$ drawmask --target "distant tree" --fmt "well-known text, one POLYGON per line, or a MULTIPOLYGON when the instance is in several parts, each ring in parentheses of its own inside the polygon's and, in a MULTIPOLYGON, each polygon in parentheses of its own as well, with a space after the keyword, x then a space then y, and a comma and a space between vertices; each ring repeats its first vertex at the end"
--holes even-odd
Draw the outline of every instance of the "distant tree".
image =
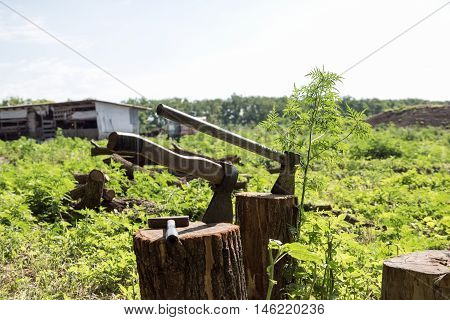
POLYGON ((28 99, 24 99, 20 97, 10 97, 3 99, 1 103, 2 106, 10 106, 28 104, 34 104, 49 103, 53 102, 53 101, 45 99, 34 99, 36 100, 28 99))

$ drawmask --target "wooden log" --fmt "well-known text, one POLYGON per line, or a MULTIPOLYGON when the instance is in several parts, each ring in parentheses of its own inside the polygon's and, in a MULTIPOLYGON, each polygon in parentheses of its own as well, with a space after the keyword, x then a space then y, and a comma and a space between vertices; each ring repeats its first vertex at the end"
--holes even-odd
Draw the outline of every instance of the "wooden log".
POLYGON ((315 211, 313 212, 322 211, 330 211, 333 209, 331 205, 329 204, 319 204, 305 203, 303 207, 305 211, 315 211))
POLYGON ((151 161, 150 159, 146 158, 143 156, 134 152, 128 151, 115 151, 108 148, 99 146, 94 140, 90 141, 93 146, 91 149, 91 156, 95 156, 108 155, 117 154, 125 158, 132 163, 139 166, 150 165, 155 165, 156 163, 151 161))
MULTIPOLYGON (((236 195, 236 219, 241 229, 241 234, 243 250, 245 271, 249 299, 265 299, 268 286, 268 279, 266 271, 268 264, 268 247, 269 239, 274 239, 286 243, 294 241, 295 230, 298 217, 298 201, 296 196, 276 195, 265 193, 242 192, 236 195)), ((275 279, 277 283, 272 290, 272 299, 279 299, 284 297, 284 289, 290 280, 286 277, 285 273, 292 261, 286 257, 277 264, 275 268, 275 279)))
POLYGON ((100 205, 102 198, 104 186, 106 179, 107 179, 104 173, 99 170, 94 169, 89 173, 87 182, 84 186, 84 195, 81 199, 81 201, 77 204, 76 209, 82 209, 87 208, 92 209, 100 205))
POLYGON ((86 184, 88 179, 88 174, 73 174, 75 180, 80 184, 86 184))
POLYGON ((131 162, 125 159, 119 155, 115 153, 111 155, 111 159, 121 164, 121 168, 125 170, 126 175, 128 179, 133 180, 134 178, 134 172, 137 171, 146 172, 144 171, 146 170, 139 166, 135 165, 131 162))
POLYGON ((165 231, 161 229, 147 229, 138 231, 134 236, 134 251, 136 255, 140 289, 142 299, 181 299, 185 300, 208 299, 246 299, 247 295, 243 265, 239 226, 223 223, 207 225, 201 222, 195 222, 184 228, 177 228, 180 242, 173 244, 167 243, 164 236, 165 231))
POLYGON ((102 196, 104 200, 108 201, 112 201, 116 195, 115 191, 110 189, 103 189, 103 193, 102 196))
POLYGON ((416 252, 403 255, 386 260, 383 265, 382 286, 382 292, 381 299, 388 300, 450 300, 450 250, 427 250, 429 251, 416 252))
POLYGON ((74 200, 77 200, 83 197, 85 193, 85 186, 83 185, 79 185, 74 189, 69 192, 70 197, 74 200))

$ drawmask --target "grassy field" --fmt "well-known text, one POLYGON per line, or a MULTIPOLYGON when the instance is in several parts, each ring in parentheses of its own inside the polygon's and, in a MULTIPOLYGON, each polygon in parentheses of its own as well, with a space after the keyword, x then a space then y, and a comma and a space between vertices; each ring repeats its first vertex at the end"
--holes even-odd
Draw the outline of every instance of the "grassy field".
MULTIPOLYGON (((154 202, 158 212, 163 215, 187 214, 198 221, 206 208, 212 193, 205 181, 194 180, 182 188, 169 185, 174 178, 167 173, 157 174, 154 178, 137 172, 135 182, 129 182, 118 167, 104 164, 101 157, 90 157, 90 145, 87 140, 59 137, 41 144, 24 138, 11 142, 0 141, 0 299, 139 299, 135 259, 132 249, 132 233, 145 225, 144 221, 151 215, 138 205, 120 213, 88 210, 80 210, 81 218, 71 217, 65 194, 76 185, 71 175, 76 172, 87 172, 95 168, 103 169, 111 179, 107 185, 122 197, 146 199, 154 202)), ((417 250, 446 248, 450 246, 449 152, 450 136, 448 130, 433 128, 402 128, 386 127, 373 131, 369 138, 348 141, 346 150, 334 158, 334 162, 318 162, 314 165, 306 202, 313 204, 331 204, 334 212, 307 212, 299 241, 324 258, 322 263, 302 262, 291 271, 296 283, 287 289, 288 298, 378 299, 380 295, 382 261, 388 257, 417 250), (324 293, 325 268, 332 270, 333 282, 324 293), (332 241, 331 260, 325 256, 332 241)), ((218 157, 228 154, 238 154, 243 159, 238 171, 252 176, 247 187, 249 191, 269 191, 276 177, 265 170, 266 160, 201 134, 182 138, 180 143, 183 148, 218 157)), ((246 129, 241 134, 270 144, 270 137, 264 137, 263 131, 246 129)), ((159 137, 158 142, 168 145, 169 141, 159 137)))

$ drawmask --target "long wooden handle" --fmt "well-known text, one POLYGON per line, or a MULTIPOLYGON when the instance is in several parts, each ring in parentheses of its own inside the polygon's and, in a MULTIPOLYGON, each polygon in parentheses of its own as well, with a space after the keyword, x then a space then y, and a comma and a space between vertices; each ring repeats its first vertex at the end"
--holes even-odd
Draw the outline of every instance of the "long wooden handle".
POLYGON ((195 129, 201 132, 222 140, 242 148, 260 155, 272 160, 280 162, 280 163, 284 161, 284 154, 266 147, 256 142, 223 129, 207 122, 196 118, 185 113, 159 103, 156 110, 157 114, 173 121, 195 129))
POLYGON ((109 135, 108 142, 108 149, 119 151, 129 151, 141 154, 152 161, 176 171, 182 172, 199 178, 202 178, 215 184, 219 184, 222 182, 224 175, 224 168, 219 164, 210 160, 194 156, 184 156, 176 153, 138 135, 130 133, 113 132, 109 135))

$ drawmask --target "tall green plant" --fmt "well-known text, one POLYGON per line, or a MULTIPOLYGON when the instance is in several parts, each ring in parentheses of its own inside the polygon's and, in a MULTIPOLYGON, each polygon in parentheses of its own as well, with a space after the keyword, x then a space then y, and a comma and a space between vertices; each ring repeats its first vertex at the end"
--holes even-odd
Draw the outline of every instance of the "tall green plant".
POLYGON ((312 262, 315 264, 321 263, 321 258, 317 254, 310 251, 307 246, 299 243, 291 243, 283 244, 277 240, 270 240, 268 245, 269 255, 269 263, 266 271, 269 279, 268 285, 268 289, 266 295, 266 300, 270 300, 273 288, 277 283, 274 277, 275 271, 275 265, 287 255, 297 260, 306 262, 312 262), (273 256, 273 252, 275 253, 275 257, 273 256))
POLYGON ((310 167, 316 159, 330 157, 342 147, 342 143, 352 135, 360 136, 366 134, 370 127, 364 120, 364 111, 358 112, 353 110, 348 106, 343 109, 340 104, 341 100, 337 86, 342 80, 341 76, 332 72, 328 72, 323 69, 316 68, 306 75, 311 81, 300 89, 295 86, 286 106, 281 115, 274 109, 261 124, 267 131, 276 133, 276 140, 281 146, 283 150, 296 152, 301 156, 302 182, 300 209, 300 219, 298 227, 299 232, 304 216, 304 205, 310 167))

